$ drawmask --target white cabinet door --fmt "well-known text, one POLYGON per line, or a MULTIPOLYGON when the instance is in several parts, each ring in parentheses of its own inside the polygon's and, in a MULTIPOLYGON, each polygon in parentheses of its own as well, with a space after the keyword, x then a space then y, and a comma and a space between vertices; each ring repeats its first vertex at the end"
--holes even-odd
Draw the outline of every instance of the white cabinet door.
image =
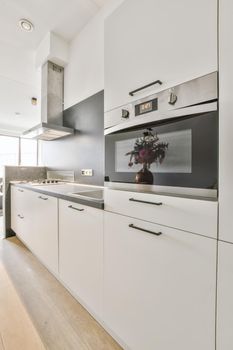
POLYGON ((219 121, 219 197, 219 239, 233 243, 233 221, 232 208, 233 188, 232 184, 233 162, 232 152, 233 146, 233 136, 232 138, 233 122, 232 114, 233 108, 232 88, 233 72, 233 68, 232 64, 233 60, 233 46, 229 37, 231 37, 233 30, 233 22, 232 18, 233 8, 233 4, 232 0, 220 0, 220 20, 219 41, 220 51, 219 80, 219 112, 220 116, 219 121))
POLYGON ((105 23, 105 112, 134 100, 181 83, 217 70, 217 0, 178 0, 174 1, 168 0, 125 0, 122 5, 113 12, 107 19, 105 23), (129 92, 159 79, 163 85, 156 85, 149 89, 145 89, 133 97, 129 97, 129 92))
POLYGON ((217 350, 233 350, 233 245, 229 243, 219 242, 219 246, 218 277, 218 299, 217 322, 217 350))
POLYGON ((93 208, 70 202, 59 199, 59 269, 60 277, 68 288, 88 307, 90 311, 99 316, 100 316, 102 311, 101 302, 102 290, 103 248, 103 211, 93 208))
POLYGON ((31 232, 29 228, 30 222, 30 216, 27 209, 30 201, 30 191, 14 186, 11 186, 11 227, 16 234, 24 243, 28 245, 30 242, 31 235, 30 234, 31 232))
POLYGON ((53 197, 34 192, 31 192, 32 196, 31 195, 30 203, 28 203, 28 210, 31 220, 30 224, 31 236, 31 241, 29 247, 38 257, 53 273, 58 274, 58 199, 53 197))
POLYGON ((105 213, 104 246, 104 321, 112 331, 126 343, 131 350, 188 350, 215 350, 215 297, 216 275, 216 240, 138 220, 111 213, 105 213), (138 228, 157 233, 162 232, 159 236, 130 227, 133 224, 138 228))
POLYGON ((39 193, 23 189, 16 186, 11 186, 11 227, 17 235, 27 246, 53 273, 58 274, 58 200, 55 198, 43 195, 39 193))

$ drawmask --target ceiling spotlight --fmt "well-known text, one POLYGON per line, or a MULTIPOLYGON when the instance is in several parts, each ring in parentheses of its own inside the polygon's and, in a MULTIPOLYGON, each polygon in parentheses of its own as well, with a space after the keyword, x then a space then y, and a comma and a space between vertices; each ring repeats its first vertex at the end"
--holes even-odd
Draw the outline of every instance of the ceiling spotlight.
POLYGON ((28 20, 26 19, 22 19, 19 21, 19 25, 22 30, 29 32, 33 31, 34 27, 32 23, 28 20))

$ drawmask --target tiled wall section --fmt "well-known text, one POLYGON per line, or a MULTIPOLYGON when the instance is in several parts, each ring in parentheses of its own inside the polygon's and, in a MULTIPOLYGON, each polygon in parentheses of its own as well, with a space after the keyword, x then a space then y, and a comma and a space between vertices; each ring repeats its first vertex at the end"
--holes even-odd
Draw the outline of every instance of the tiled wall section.
POLYGON ((21 181, 25 180, 28 181, 42 179, 46 179, 46 167, 35 167, 9 166, 5 166, 3 180, 3 221, 4 219, 3 226, 3 230, 4 230, 3 234, 7 237, 14 235, 14 233, 11 229, 11 214, 10 193, 10 181, 21 181))

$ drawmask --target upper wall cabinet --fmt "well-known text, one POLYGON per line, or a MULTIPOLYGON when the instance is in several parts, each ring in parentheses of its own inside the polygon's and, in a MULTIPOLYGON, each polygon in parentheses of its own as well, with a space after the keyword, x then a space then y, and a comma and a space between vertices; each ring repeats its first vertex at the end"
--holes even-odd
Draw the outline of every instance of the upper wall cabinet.
POLYGON ((217 0, 178 0, 174 1, 168 0, 127 0, 105 21, 105 112, 142 97, 217 70, 217 0), (148 88, 139 91, 131 96, 130 92, 145 86, 160 79, 162 84, 156 84, 148 88))

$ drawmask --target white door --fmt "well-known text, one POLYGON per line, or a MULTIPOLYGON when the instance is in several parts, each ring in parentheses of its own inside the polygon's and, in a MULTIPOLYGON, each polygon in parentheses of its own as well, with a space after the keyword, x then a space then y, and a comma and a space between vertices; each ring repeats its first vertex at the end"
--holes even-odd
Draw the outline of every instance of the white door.
POLYGON ((107 19, 105 23, 105 112, 134 100, 181 83, 217 70, 217 0, 178 0, 174 1, 168 0, 125 0, 122 5, 113 12, 107 19), (157 80, 161 80, 162 85, 157 84, 148 89, 143 90, 131 97, 128 93, 157 80))
POLYGON ((105 213, 104 246, 104 320, 108 326, 132 350, 198 350, 215 350, 215 297, 216 275, 216 240, 139 220, 111 213, 105 213), (141 229, 156 233, 162 235, 154 235, 141 229))
POLYGON ((218 277, 218 299, 217 322, 217 350, 233 350, 233 245, 229 243, 219 242, 219 246, 218 277))
POLYGON ((103 211, 98 209, 93 208, 70 202, 59 200, 59 269, 60 277, 67 286, 80 300, 84 305, 88 307, 90 311, 100 316, 102 311, 101 302, 102 289, 103 249, 103 211))

